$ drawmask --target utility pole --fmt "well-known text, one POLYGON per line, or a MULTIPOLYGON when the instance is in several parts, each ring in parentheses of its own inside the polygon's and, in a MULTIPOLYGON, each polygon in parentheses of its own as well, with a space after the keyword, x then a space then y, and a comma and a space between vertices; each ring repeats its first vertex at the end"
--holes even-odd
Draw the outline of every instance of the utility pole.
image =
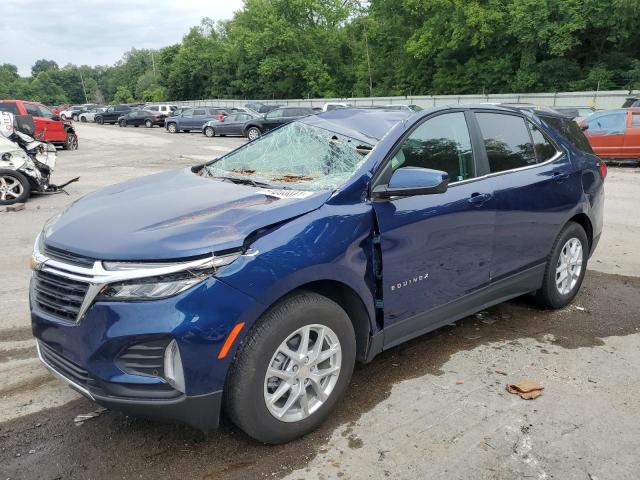
POLYGON ((156 69, 154 57, 154 53, 155 52, 151 51, 151 56, 153 69, 154 79, 156 76, 156 69))
POLYGON ((88 102, 89 104, 87 94, 85 86, 83 79, 83 76, 81 71, 79 72, 80 74, 81 82, 84 94, 85 100, 85 101, 88 105, 88 102))
POLYGON ((365 26, 364 37, 365 35, 365 41, 366 55, 368 68, 369 82, 370 97, 373 97, 372 88, 372 78, 370 60, 368 44, 368 38, 366 28, 365 26))

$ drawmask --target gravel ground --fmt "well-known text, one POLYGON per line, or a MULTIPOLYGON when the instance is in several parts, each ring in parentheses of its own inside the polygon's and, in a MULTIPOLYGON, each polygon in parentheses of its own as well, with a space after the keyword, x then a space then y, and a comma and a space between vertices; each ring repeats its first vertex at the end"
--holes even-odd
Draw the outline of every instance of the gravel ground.
POLYGON ((583 290, 573 305, 558 312, 540 310, 526 299, 509 302, 388 351, 368 365, 358 367, 348 393, 335 415, 317 432, 285 446, 267 447, 257 444, 223 419, 221 428, 206 437, 187 427, 129 418, 113 411, 74 427, 74 416, 97 408, 69 389, 39 366, 30 332, 27 301, 28 265, 32 244, 44 221, 87 192, 126 179, 198 163, 222 154, 245 141, 238 138, 206 138, 198 133, 171 135, 158 128, 153 130, 79 124, 80 151, 60 153, 54 179, 59 182, 80 174, 81 181, 69 187, 69 195, 34 197, 20 213, 0 213, 0 399, 0 478, 43 478, 281 478, 489 478, 636 479, 640 462, 636 454, 640 446, 640 410, 638 370, 640 365, 640 278, 640 255, 635 247, 640 236, 640 217, 629 213, 640 197, 640 174, 631 169, 611 169, 607 182, 606 228, 596 254, 592 259, 583 290), (505 384, 525 378, 539 381, 546 387, 543 397, 528 402, 505 392, 505 384))

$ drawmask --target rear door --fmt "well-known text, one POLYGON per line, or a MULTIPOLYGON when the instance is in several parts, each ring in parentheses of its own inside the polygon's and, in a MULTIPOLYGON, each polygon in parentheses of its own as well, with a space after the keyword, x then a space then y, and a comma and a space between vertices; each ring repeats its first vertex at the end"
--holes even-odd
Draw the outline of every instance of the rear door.
POLYGON ((588 120, 588 128, 586 132, 587 137, 595 153, 599 156, 607 158, 621 158, 624 154, 624 138, 626 127, 627 111, 614 111, 616 112, 604 113, 591 116, 588 120))
POLYGON ((235 120, 229 125, 229 129, 228 133, 235 135, 243 135, 243 127, 245 123, 253 118, 251 115, 244 113, 239 113, 235 115, 235 120))
POLYGON ((430 328, 452 312, 448 308, 457 308, 453 302, 489 284, 489 276, 494 228, 495 204, 492 194, 492 178, 481 177, 486 168, 475 164, 477 141, 473 146, 468 125, 469 113, 459 111, 438 114, 423 120, 409 131, 392 153, 385 166, 377 176, 376 184, 386 184, 393 171, 406 166, 436 169, 449 173, 451 183, 446 193, 392 198, 385 201, 374 201, 373 205, 379 230, 382 261, 382 294, 384 305, 385 345, 391 346, 430 328))
POLYGON ((186 127, 192 129, 197 128, 201 129, 204 124, 208 119, 207 110, 203 108, 197 108, 193 110, 193 115, 188 119, 188 123, 189 127, 186 127))
POLYGON ((216 125, 216 132, 220 134, 227 134, 232 133, 233 127, 237 119, 237 115, 232 114, 226 117, 218 123, 216 125))
POLYGON ((554 241, 569 212, 575 207, 581 192, 581 179, 579 173, 574 170, 566 152, 552 142, 541 129, 524 116, 517 114, 477 111, 475 114, 483 141, 491 175, 494 181, 494 192, 496 203, 495 231, 491 269, 492 282, 542 264, 551 250, 554 241))
POLYGON ((279 108, 271 111, 267 113, 262 123, 265 131, 275 128, 281 124, 283 117, 284 113, 284 109, 279 108))
POLYGON ((640 158, 640 111, 636 112, 628 112, 628 122, 624 142, 625 157, 630 158, 640 158))

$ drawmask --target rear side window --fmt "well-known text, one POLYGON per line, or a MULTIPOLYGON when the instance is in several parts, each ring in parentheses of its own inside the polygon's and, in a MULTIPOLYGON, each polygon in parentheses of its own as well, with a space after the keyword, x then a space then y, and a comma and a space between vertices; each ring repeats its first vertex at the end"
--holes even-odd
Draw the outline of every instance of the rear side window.
POLYGON ((0 104, 0 111, 4 111, 12 113, 15 115, 20 115, 19 111, 15 102, 3 102, 1 103, 0 104))
POLYGON ((203 109, 197 109, 193 111, 193 115, 196 116, 205 115, 206 113, 207 112, 203 109))
POLYGON ((160 107, 158 106, 149 106, 148 105, 147 110, 152 111, 159 111, 160 109, 160 107))
POLYGON ((402 167, 420 167, 448 172, 451 182, 461 181, 475 176, 475 171, 469 133, 465 117, 463 112, 456 112, 437 116, 426 121, 416 128, 404 141, 401 147, 391 160, 393 170, 402 167))
POLYGON ((633 113, 632 115, 631 126, 634 127, 640 127, 640 113, 633 113))
POLYGON ((483 138, 490 168, 490 172, 499 172, 529 166, 537 163, 535 153, 524 118, 518 116, 493 113, 476 113, 477 118, 483 138))
POLYGON ((561 135, 577 149, 587 153, 593 154, 593 151, 585 135, 575 121, 554 116, 550 116, 538 115, 547 125, 551 127, 561 135))
POLYGON ((556 155, 557 151, 555 147, 535 125, 529 122, 530 131, 533 140, 533 144, 537 159, 539 163, 546 162, 556 155))

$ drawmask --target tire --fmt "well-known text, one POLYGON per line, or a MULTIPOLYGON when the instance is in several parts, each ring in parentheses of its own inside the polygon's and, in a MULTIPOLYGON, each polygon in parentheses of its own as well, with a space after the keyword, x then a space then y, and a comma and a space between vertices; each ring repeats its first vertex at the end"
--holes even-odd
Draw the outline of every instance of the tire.
POLYGON ((255 127, 250 127, 247 131, 246 137, 251 141, 252 141, 260 137, 261 136, 261 132, 259 128, 255 127))
POLYGON ((119 126, 124 128, 125 126, 126 128, 126 121, 124 120, 120 120, 118 123, 119 126))
POLYGON ((78 121, 78 115, 73 115, 72 118, 74 121, 78 121))
POLYGON ((224 399, 225 410, 236 425, 256 440, 269 444, 285 443, 313 431, 326 419, 342 396, 349 384, 355 363, 356 347, 355 335, 351 321, 343 309, 333 301, 316 293, 302 291, 284 298, 268 310, 256 323, 241 344, 229 372, 224 399), (301 337, 299 332, 309 328, 308 341, 314 341, 306 357, 307 363, 301 359, 296 361, 280 352, 284 344, 291 350, 299 350, 301 337), (330 348, 337 344, 339 348, 317 366, 314 362, 314 349, 321 329, 325 334, 320 348, 327 356, 330 348), (316 394, 317 390, 309 379, 324 371, 326 376, 316 377, 320 389, 328 396, 323 400, 316 394), (268 366, 290 376, 290 381, 276 376, 267 376, 268 366), (274 394, 286 384, 285 389, 271 407, 267 407, 267 397, 274 394), (285 413, 279 419, 272 410, 281 408, 285 413), (307 400, 307 412, 303 411, 302 392, 307 400), (339 366, 337 373, 327 374, 327 370, 331 370, 339 366), (287 401, 291 401, 294 408, 285 409, 287 401))
POLYGON ((78 139, 76 134, 72 132, 67 132, 67 138, 64 144, 63 145, 63 149, 66 150, 77 150, 78 148, 78 139))
POLYGON ((62 114, 64 115, 61 115, 61 120, 66 121, 64 120, 68 120, 67 119, 66 115, 62 114))
POLYGON ((80 119, 80 120, 82 123, 86 123, 87 121, 86 117, 85 116, 81 116, 80 119))
POLYGON ((215 137, 215 130, 213 129, 214 128, 209 126, 204 128, 204 135, 211 138, 211 137, 215 137))
POLYGON ((585 275, 589 254, 589 241, 582 226, 573 222, 569 222, 558 235, 546 264, 542 288, 537 293, 538 301, 542 306, 553 309, 560 309, 571 303, 579 291, 585 275), (562 281, 565 274, 568 278, 562 281))
POLYGON ((145 123, 145 127, 148 128, 152 128, 153 126, 153 122, 150 120, 146 120, 145 123))
POLYGON ((31 187, 27 178, 21 173, 14 170, 4 169, 0 169, 0 205, 11 205, 17 203, 23 203, 29 198, 31 191, 31 187))
POLYGON ((171 133, 178 133, 178 129, 176 124, 174 123, 169 123, 167 126, 167 130, 171 133))
POLYGON ((103 125, 104 124, 104 120, 103 117, 97 117, 96 119, 95 117, 95 122, 100 125, 103 125))

